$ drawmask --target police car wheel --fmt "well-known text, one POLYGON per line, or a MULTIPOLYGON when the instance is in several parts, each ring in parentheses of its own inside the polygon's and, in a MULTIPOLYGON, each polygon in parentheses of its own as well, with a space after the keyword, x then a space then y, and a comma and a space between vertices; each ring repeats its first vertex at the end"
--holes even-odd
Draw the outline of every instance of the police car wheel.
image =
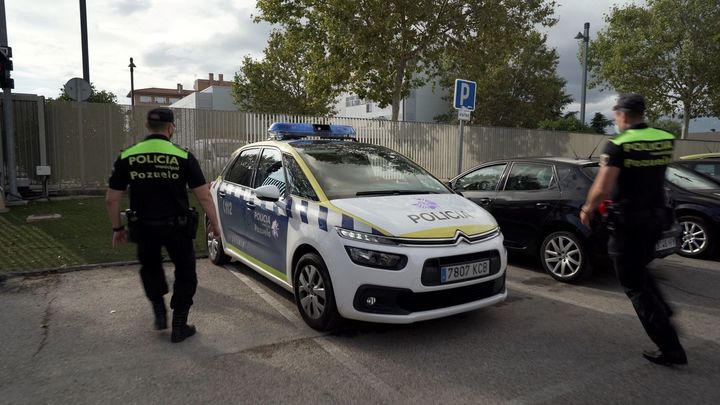
POLYGON ((229 263, 231 259, 228 255, 225 254, 221 236, 218 234, 213 237, 211 237, 207 231, 207 228, 209 224, 209 220, 206 219, 206 233, 205 231, 208 254, 208 256, 212 263, 216 265, 223 265, 229 263))
POLYGON ((564 282, 573 282, 578 281, 590 274, 590 268, 585 250, 583 245, 579 238, 573 233, 565 231, 558 231, 550 234, 543 240, 540 250, 540 259, 544 270, 550 274, 554 279, 564 282))
POLYGON ((706 257, 712 252, 713 244, 713 239, 706 221, 699 217, 693 216, 683 216, 677 219, 682 230, 681 239, 681 245, 678 254, 686 257, 695 258, 706 257))
POLYGON ((293 284, 296 304, 303 319, 311 328, 321 331, 326 331, 334 329, 340 318, 335 301, 334 292, 329 274, 322 258, 314 253, 307 253, 301 257, 296 266, 293 276, 293 284))

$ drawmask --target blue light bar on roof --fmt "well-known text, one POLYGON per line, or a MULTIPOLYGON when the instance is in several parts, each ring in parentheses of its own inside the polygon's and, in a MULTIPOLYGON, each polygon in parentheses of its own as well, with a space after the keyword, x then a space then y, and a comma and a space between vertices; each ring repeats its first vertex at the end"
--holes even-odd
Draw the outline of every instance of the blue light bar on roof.
POLYGON ((278 140, 299 139, 309 137, 318 137, 324 139, 350 139, 355 140, 356 136, 356 132, 351 126, 343 125, 310 124, 308 123, 285 123, 275 122, 270 127, 268 131, 274 139, 278 140))

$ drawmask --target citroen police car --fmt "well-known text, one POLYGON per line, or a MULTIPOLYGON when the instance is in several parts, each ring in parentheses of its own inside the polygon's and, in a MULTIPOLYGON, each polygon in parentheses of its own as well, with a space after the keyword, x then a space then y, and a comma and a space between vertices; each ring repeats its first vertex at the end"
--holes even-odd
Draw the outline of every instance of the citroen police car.
POLYGON ((218 237, 207 238, 210 259, 219 266, 235 258, 293 293, 299 312, 308 325, 319 330, 329 330, 342 318, 388 323, 408 323, 446 316, 499 303, 507 297, 505 282, 507 261, 502 235, 494 218, 480 207, 450 190, 425 170, 400 154, 385 147, 356 142, 354 129, 350 126, 276 123, 269 128, 270 140, 247 145, 237 150, 211 187, 221 228, 218 237))

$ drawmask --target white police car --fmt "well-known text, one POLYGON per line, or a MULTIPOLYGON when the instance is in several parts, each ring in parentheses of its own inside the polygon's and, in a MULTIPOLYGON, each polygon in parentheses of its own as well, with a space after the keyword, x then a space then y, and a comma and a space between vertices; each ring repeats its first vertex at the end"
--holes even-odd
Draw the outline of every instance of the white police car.
POLYGON ((274 123, 270 128, 271 140, 247 145, 237 150, 218 178, 213 182, 211 191, 217 207, 221 230, 219 238, 208 239, 208 251, 214 264, 224 264, 233 257, 294 293, 298 309, 307 324, 318 330, 331 329, 341 317, 374 322, 407 323, 446 316, 495 304, 505 299, 506 254, 501 233, 493 217, 475 204, 451 191, 425 170, 401 155, 385 147, 355 142, 355 131, 349 126, 274 123))

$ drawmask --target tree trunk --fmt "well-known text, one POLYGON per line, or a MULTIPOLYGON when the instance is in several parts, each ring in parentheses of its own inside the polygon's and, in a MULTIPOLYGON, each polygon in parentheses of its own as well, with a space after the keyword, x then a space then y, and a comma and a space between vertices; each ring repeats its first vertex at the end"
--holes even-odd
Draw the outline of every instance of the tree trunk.
POLYGON ((683 125, 681 135, 681 139, 687 139, 689 130, 690 110, 690 106, 688 102, 684 101, 683 104, 684 113, 683 118, 683 125))
MULTIPOLYGON (((396 121, 399 119, 400 105, 402 100, 401 96, 406 65, 406 60, 402 60, 398 62, 397 69, 394 82, 392 98, 392 121, 396 121)), ((407 118, 403 115, 403 122, 407 118)))

